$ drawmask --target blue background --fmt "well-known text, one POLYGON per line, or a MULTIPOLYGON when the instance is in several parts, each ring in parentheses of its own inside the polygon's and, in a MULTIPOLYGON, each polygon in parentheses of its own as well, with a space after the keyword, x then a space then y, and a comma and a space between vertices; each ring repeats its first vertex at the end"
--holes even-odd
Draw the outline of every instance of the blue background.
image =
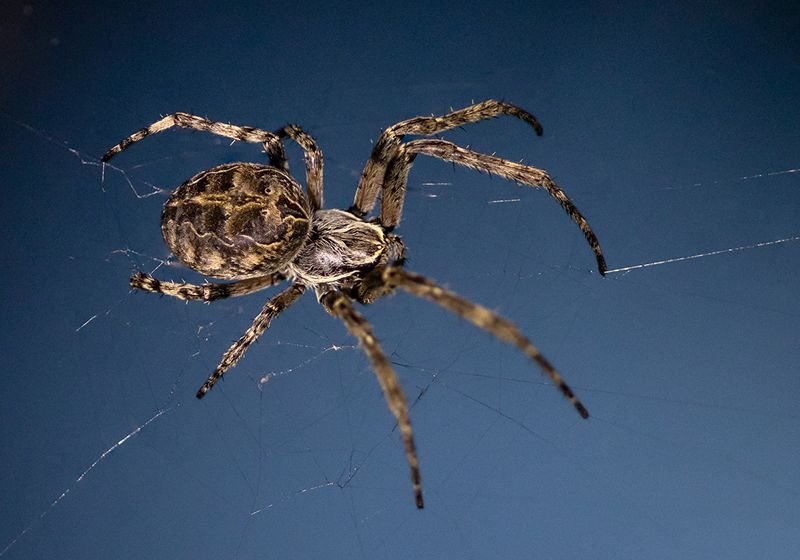
MULTIPOLYGON (((345 330, 307 296, 280 319, 203 402, 193 395, 229 344, 247 328, 268 293, 203 306, 129 291, 128 274, 141 268, 165 279, 202 279, 168 260, 157 222, 168 191, 198 171, 226 161, 265 160, 258 147, 187 131, 168 132, 136 145, 102 171, 96 159, 121 138, 174 110, 269 129, 294 121, 313 133, 325 151, 326 206, 349 207, 360 171, 381 128, 414 115, 438 113, 493 96, 532 110, 545 125, 542 139, 514 119, 498 119, 446 134, 454 142, 547 169, 588 217, 614 269, 800 236, 800 21, 797 11, 778 2, 721 6, 564 3, 296 3, 94 3, 8 1, 0 13, 0 186, 2 190, 2 391, 0 395, 0 548, 3 558, 794 558, 800 548, 800 367, 800 241, 796 240, 600 276, 580 232, 546 194, 420 156, 412 172, 401 233, 410 251, 409 267, 513 319, 560 369, 593 413, 583 422, 518 352, 430 304, 402 294, 363 309, 396 365, 412 407, 427 507, 415 510, 402 448, 370 367, 345 330)), ((290 150, 294 171, 302 169, 299 150, 290 150)))

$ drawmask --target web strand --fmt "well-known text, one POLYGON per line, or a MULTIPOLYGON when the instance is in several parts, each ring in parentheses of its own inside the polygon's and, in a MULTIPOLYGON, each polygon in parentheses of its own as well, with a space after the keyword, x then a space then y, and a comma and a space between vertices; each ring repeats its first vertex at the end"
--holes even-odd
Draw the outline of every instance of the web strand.
POLYGON ((707 252, 682 257, 678 257, 656 261, 607 270, 607 274, 626 272, 633 270, 695 259, 711 256, 768 246, 800 240, 800 235, 775 240, 767 241, 707 252))
POLYGON ((110 454, 123 445, 149 425, 161 416, 170 410, 170 407, 165 409, 160 409, 147 420, 108 448, 99 455, 73 482, 70 486, 66 488, 29 524, 11 541, 0 551, 0 557, 4 556, 16 543, 32 529, 37 522, 42 520, 45 516, 63 500, 64 500, 74 487, 79 483, 102 461, 110 454))

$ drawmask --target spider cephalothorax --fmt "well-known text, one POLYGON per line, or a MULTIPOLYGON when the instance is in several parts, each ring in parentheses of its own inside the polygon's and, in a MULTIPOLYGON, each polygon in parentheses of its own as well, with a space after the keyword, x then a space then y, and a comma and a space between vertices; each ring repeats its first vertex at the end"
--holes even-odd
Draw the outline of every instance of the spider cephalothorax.
POLYGON ((400 222, 409 169, 418 153, 495 174, 524 185, 544 187, 580 228, 595 255, 600 274, 605 274, 606 265, 598 240, 579 211, 557 184, 542 170, 464 148, 436 137, 403 142, 404 135, 434 135, 456 127, 505 114, 529 123, 540 136, 543 130, 534 116, 515 105, 489 100, 437 117, 415 117, 388 127, 377 141, 357 187, 353 206, 349 210, 323 209, 323 157, 315 139, 293 124, 274 132, 232 125, 184 113, 171 114, 122 140, 101 158, 104 163, 136 141, 174 126, 204 131, 239 140, 263 144, 270 164, 232 163, 204 170, 173 191, 164 208, 161 223, 164 240, 177 259, 200 274, 233 282, 194 284, 163 281, 138 271, 130 279, 131 287, 188 300, 209 301, 248 294, 287 280, 292 284, 269 300, 242 337, 231 346, 196 395, 201 399, 227 370, 236 364, 246 350, 269 326, 270 322, 310 288, 327 312, 343 321, 368 356, 388 404, 397 421, 409 463, 417 507, 424 507, 416 450, 406 402, 397 377, 367 321, 354 308, 353 299, 367 305, 399 288, 442 306, 518 348, 537 363, 584 419, 589 413, 555 369, 515 325, 486 308, 458 296, 422 276, 405 270, 403 242, 392 231, 400 222), (305 152, 307 196, 289 173, 282 141, 287 137, 298 143, 305 152), (380 193, 381 206, 377 219, 364 220, 373 209, 380 193))

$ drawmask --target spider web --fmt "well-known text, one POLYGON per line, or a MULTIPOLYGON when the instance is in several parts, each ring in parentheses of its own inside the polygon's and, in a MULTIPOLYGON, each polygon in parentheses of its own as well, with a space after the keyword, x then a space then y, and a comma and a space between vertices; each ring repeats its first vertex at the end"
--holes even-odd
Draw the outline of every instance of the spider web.
MULTIPOLYGON (((26 104, 22 88, 13 99, 0 87, 0 135, 7 200, 4 298, 6 377, 0 411, 4 450, 0 558, 141 557, 542 557, 790 557, 798 547, 798 459, 791 443, 798 440, 797 377, 800 261, 798 122, 785 93, 796 83, 796 62, 758 34, 767 25, 748 16, 740 28, 732 7, 718 28, 697 27, 685 19, 605 18, 567 30, 579 13, 525 12, 520 4, 511 19, 497 8, 476 28, 449 11, 412 24, 408 16, 381 9, 369 29, 401 43, 403 54, 363 28, 353 35, 371 43, 359 57, 348 56, 308 14, 263 13, 256 31, 232 9, 214 18, 219 37, 257 38, 270 55, 226 51, 229 40, 198 60, 180 46, 209 42, 190 14, 158 13, 166 28, 138 13, 120 19, 104 10, 75 14, 48 36, 34 35, 43 51, 70 54, 37 72, 39 58, 18 57, 33 91, 55 92, 26 104), (546 194, 420 157, 413 168, 403 223, 399 229, 410 251, 409 267, 513 319, 565 376, 593 415, 584 423, 518 352, 429 304, 401 294, 363 309, 404 383, 420 455, 427 509, 415 510, 402 446, 371 370, 345 330, 307 296, 280 318, 204 401, 193 395, 229 344, 244 331, 270 292, 204 306, 129 291, 126 278, 135 269, 172 279, 202 280, 169 258, 158 231, 159 209, 173 187, 195 172, 226 161, 259 159, 259 148, 183 131, 158 135, 102 166, 96 157, 123 135, 157 118, 157 111, 183 110, 269 129, 290 117, 315 135, 326 155, 326 207, 345 207, 379 128, 412 115, 499 94, 534 110, 546 127, 542 140, 511 119, 500 119, 446 134, 462 145, 546 168, 587 216, 604 247, 612 271, 601 280, 581 234, 546 194), (694 52, 705 64, 677 69, 658 58, 678 44, 712 47, 694 52), (79 39, 71 28, 103 39, 114 59, 94 47, 86 69, 74 62, 79 39), (302 36, 322 62, 336 59, 337 77, 303 53, 279 50, 302 36), (729 27, 748 39, 746 54, 728 68, 717 53, 738 52, 729 27), (439 39, 441 20, 454 30, 440 43, 404 34, 410 29, 439 39), (645 29, 633 50, 622 26, 645 29), (163 51, 143 60, 141 37, 163 51), (657 70, 631 70, 634 52, 657 70), (599 54, 569 59, 570 46, 599 54), (173 55, 192 72, 165 63, 173 55)), ((338 28, 367 16, 359 14, 322 14, 338 28)), ((292 171, 301 176, 300 151, 291 149, 292 171)), ((3 75, 16 76, 15 62, 3 61, 3 75)))

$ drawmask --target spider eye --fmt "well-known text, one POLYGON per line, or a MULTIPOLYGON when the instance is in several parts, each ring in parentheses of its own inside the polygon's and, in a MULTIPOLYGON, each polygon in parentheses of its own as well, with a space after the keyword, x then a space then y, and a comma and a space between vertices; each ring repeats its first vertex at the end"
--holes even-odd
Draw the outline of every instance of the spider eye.
POLYGON ((236 163, 218 166, 199 173, 176 189, 165 204, 161 219, 162 233, 167 246, 182 263, 201 274, 224 279, 241 279, 265 275, 280 270, 290 262, 303 246, 310 232, 311 214, 310 206, 301 187, 287 174, 278 168, 248 163, 236 163))

